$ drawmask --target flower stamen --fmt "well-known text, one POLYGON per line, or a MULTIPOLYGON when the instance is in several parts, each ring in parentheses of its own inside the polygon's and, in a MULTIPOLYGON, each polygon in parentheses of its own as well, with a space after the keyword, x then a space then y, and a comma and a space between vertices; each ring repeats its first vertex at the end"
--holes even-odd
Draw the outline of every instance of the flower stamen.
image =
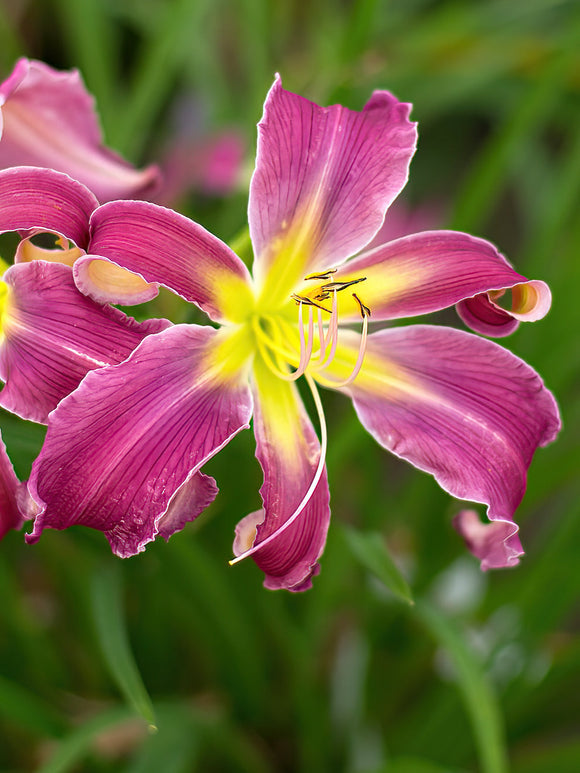
POLYGON ((337 270, 335 267, 324 272, 317 274, 316 273, 308 275, 303 278, 307 281, 311 280, 324 281, 330 278, 337 270))

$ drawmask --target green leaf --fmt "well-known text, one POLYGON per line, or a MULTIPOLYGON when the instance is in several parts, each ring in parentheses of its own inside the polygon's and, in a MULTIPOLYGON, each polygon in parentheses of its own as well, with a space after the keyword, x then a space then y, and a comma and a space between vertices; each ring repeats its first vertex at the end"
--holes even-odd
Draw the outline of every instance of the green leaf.
POLYGON ((356 559, 367 569, 379 578, 384 585, 398 598, 412 605, 414 603, 410 587, 391 557, 383 538, 378 532, 370 532, 364 533, 351 528, 345 528, 344 532, 347 543, 356 559))
POLYGON ((461 773, 457 769, 431 762, 422 758, 405 756, 390 760, 387 766, 376 773, 461 773))
POLYGON ((4 715, 10 722, 29 729, 42 736, 53 736, 58 735, 63 731, 65 724, 56 709, 37 696, 18 684, 11 681, 0 675, 0 715, 4 715))
POLYGON ((479 755, 482 773, 508 773, 508 763, 504 735, 503 720, 498 701, 485 675, 481 664, 457 627, 434 607, 422 600, 417 602, 415 610, 438 644, 447 651, 456 669, 458 685, 472 724, 479 755))
POLYGON ((198 755, 200 738, 194 715, 187 707, 178 705, 163 707, 158 707, 159 732, 150 735, 139 748, 131 763, 125 768, 126 773, 180 773, 192 773, 196 766, 195 761, 198 755))
POLYGON ((95 575, 92 590, 92 602, 98 640, 106 663, 112 676, 127 701, 149 724, 152 729, 157 729, 153 705, 145 687, 132 653, 127 635, 122 602, 122 587, 119 569, 115 566, 110 566, 95 575))
POLYGON ((67 771, 78 770, 77 763, 84 758, 90 749, 96 737, 109 728, 130 720, 134 719, 132 713, 125 708, 118 707, 100 714, 84 724, 69 735, 59 744, 50 759, 38 769, 36 773, 67 773, 67 771))

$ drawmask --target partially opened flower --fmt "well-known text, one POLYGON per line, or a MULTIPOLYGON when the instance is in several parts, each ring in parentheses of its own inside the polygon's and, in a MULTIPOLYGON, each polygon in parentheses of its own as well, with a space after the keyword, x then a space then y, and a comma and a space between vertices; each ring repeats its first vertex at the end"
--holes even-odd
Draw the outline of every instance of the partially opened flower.
MULTIPOLYGON (((51 170, 31 168, 16 168, 0 172, 0 232, 19 231, 27 234, 17 249, 15 266, 1 266, 0 293, 0 379, 6 383, 0 394, 0 405, 26 419, 46 423, 49 412, 55 408, 60 400, 74 390, 89 370, 120 362, 127 357, 146 335, 165 329, 170 323, 166 320, 148 320, 140 324, 115 308, 95 301, 80 292, 74 284, 72 265, 83 257, 90 243, 88 218, 98 204, 92 193, 78 182, 51 170), (50 232, 62 246, 53 249, 40 248, 31 241, 31 236, 50 232)), ((125 299, 127 286, 139 296, 158 292, 157 286, 149 288, 142 279, 106 262, 92 260, 91 265, 110 295, 115 285, 118 298, 125 299)), ((89 279, 82 283, 83 289, 95 296, 100 296, 99 286, 89 279)))
MULTIPOLYGON (((249 203, 250 234, 255 256, 253 275, 227 246, 198 225, 174 212, 142 202, 118 202, 100 207, 91 218, 91 250, 152 282, 161 283, 201 308, 219 326, 178 325, 146 338, 124 363, 90 373, 51 416, 45 445, 33 468, 29 489, 40 510, 28 541, 36 541, 44 529, 83 524, 104 531, 117 555, 132 555, 153 539, 204 463, 253 419, 258 458, 264 473, 261 508, 242 519, 236 531, 235 560, 251 555, 266 574, 266 587, 299 590, 309 587, 323 549, 330 515, 325 460, 327 433, 317 385, 341 391, 351 397, 361 422, 382 446, 431 474, 452 496, 487 503, 489 518, 507 524, 494 548, 508 565, 522 552, 512 517, 524 493, 527 469, 536 448, 554 439, 559 427, 557 405, 535 371, 495 343, 455 329, 423 325, 369 331, 369 320, 384 321, 435 311, 474 297, 484 299, 509 323, 542 317, 550 303, 548 287, 519 275, 491 244, 462 233, 429 231, 409 236, 358 254, 380 229, 386 210, 405 184, 416 141, 415 125, 408 120, 409 107, 386 92, 375 92, 360 114, 336 105, 325 109, 284 90, 277 78, 266 100, 249 203), (311 390, 320 426, 319 441, 294 383, 303 376, 311 390), (497 301, 510 287, 514 305, 502 309, 497 301)), ((476 328, 482 324, 476 308, 469 319, 476 328)))
POLYGON ((0 168, 25 165, 47 167, 66 173, 83 183, 92 190, 101 202, 122 198, 144 198, 149 196, 159 184, 159 171, 154 165, 141 170, 136 169, 104 145, 93 98, 86 90, 78 71, 60 72, 40 62, 23 58, 18 60, 12 73, 0 86, 0 168))

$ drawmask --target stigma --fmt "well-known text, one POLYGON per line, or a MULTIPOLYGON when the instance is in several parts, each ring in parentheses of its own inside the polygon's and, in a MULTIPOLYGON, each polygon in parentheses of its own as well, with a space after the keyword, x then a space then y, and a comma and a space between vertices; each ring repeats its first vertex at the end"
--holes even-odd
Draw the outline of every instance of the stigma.
POLYGON ((298 319, 297 323, 298 341, 296 341, 296 329, 291 330, 287 322, 270 318, 265 319, 266 329, 256 322, 257 342, 263 357, 269 368, 280 378, 287 381, 295 381, 306 373, 325 386, 336 388, 347 386, 355 380, 363 366, 368 335, 368 327, 371 310, 360 297, 359 286, 367 280, 364 276, 342 281, 335 281, 331 278, 337 269, 330 270, 305 276, 303 281, 316 283, 312 290, 293 293, 290 297, 298 307, 298 319), (358 354, 352 370, 346 379, 338 381, 327 370, 336 358, 339 336, 339 292, 342 305, 347 294, 351 297, 362 318, 362 327, 358 354), (351 290, 357 285, 357 293, 351 290))

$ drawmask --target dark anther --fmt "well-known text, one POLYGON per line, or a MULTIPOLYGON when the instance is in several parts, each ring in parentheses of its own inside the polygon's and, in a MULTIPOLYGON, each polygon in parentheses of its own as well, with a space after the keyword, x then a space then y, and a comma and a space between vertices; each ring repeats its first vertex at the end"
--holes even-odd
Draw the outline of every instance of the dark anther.
POLYGON ((318 274, 310 274, 303 278, 306 280, 316 280, 323 281, 329 279, 338 269, 330 269, 325 272, 318 274))
POLYGON ((359 283, 363 281, 366 281, 366 277, 362 277, 353 280, 340 282, 331 282, 322 286, 322 291, 341 291, 351 286, 359 283))
POLYGON ((322 310, 330 314, 333 313, 314 300, 310 298, 305 296, 301 296, 297 294, 292 294, 291 297, 298 304, 302 303, 306 305, 313 306, 322 310))
POLYGON ((371 316, 371 312, 370 308, 363 304, 362 302, 355 293, 352 293, 352 297, 356 300, 359 305, 361 313, 362 318, 369 317, 371 316))

